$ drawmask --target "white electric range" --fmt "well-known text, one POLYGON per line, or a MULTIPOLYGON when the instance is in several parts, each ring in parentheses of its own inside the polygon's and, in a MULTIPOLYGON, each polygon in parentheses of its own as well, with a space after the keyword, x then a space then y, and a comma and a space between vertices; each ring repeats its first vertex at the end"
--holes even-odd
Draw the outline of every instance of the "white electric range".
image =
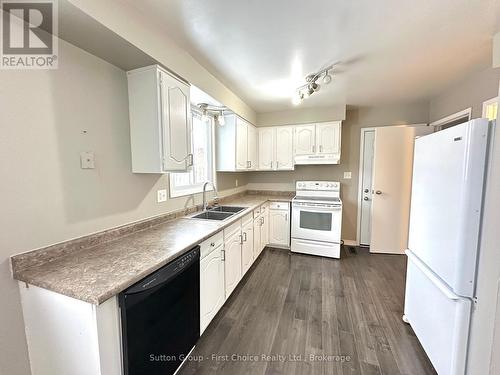
POLYGON ((301 253, 336 258, 340 258, 341 229, 342 213, 342 202, 340 198, 340 183, 331 181, 296 181, 296 195, 292 201, 291 251, 301 253))

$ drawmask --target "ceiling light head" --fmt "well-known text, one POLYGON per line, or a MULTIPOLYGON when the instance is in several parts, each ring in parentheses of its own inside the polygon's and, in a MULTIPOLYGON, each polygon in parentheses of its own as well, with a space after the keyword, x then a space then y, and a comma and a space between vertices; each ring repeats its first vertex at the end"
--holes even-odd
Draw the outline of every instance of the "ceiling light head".
POLYGON ((326 71, 322 81, 325 84, 327 84, 331 83, 332 80, 332 76, 328 73, 330 72, 326 71))
POLYGON ((224 126, 225 124, 225 120, 224 113, 222 110, 221 112, 217 117, 217 121, 220 126, 224 126))

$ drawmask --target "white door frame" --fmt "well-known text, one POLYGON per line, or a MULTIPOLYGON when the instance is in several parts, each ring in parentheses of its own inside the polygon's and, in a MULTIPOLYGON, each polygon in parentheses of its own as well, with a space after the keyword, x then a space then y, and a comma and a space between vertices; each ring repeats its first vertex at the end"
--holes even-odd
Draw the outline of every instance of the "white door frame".
MULTIPOLYGON (((361 201, 363 192, 362 189, 362 182, 363 164, 362 162, 364 158, 364 134, 369 131, 375 131, 375 137, 376 139, 377 128, 380 128, 382 126, 376 126, 374 127, 368 127, 360 129, 360 157, 359 161, 358 182, 358 190, 357 213, 357 225, 356 242, 356 246, 359 246, 360 242, 361 234, 360 236, 361 228, 361 201)), ((415 123, 417 124, 397 125, 387 125, 389 126, 408 127, 429 126, 425 123, 415 123)), ((470 108, 460 112, 458 114, 470 113, 470 108)), ((375 156, 376 150, 374 150, 374 158, 375 156)), ((450 116, 443 120, 451 118, 450 116)), ((441 122, 441 120, 438 121, 441 122)))
POLYGON ((360 154, 358 176, 358 190, 357 213, 357 225, 356 242, 356 246, 359 246, 360 242, 361 234, 361 201, 363 193, 362 184, 363 169, 364 151, 364 143, 365 133, 369 131, 374 131, 376 137, 376 127, 369 127, 365 128, 361 128, 360 135, 360 154))

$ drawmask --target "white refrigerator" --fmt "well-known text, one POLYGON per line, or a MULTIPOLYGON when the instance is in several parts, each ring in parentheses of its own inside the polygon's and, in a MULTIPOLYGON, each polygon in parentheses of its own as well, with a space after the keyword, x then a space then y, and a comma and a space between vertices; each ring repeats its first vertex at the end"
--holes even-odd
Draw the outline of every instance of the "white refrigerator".
POLYGON ((404 314, 403 319, 410 324, 424 349, 439 375, 456 375, 465 373, 470 322, 473 309, 483 200, 489 145, 490 125, 486 119, 477 119, 417 139, 415 143, 409 237, 407 254, 408 258, 404 314))

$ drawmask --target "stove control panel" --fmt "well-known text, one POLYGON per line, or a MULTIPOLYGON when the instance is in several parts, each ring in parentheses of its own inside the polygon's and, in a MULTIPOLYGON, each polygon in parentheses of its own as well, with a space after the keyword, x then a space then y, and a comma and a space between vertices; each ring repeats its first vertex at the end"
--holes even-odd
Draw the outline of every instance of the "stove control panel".
POLYGON ((296 184, 296 190, 321 191, 339 191, 340 189, 340 184, 339 182, 329 181, 297 181, 296 184))

